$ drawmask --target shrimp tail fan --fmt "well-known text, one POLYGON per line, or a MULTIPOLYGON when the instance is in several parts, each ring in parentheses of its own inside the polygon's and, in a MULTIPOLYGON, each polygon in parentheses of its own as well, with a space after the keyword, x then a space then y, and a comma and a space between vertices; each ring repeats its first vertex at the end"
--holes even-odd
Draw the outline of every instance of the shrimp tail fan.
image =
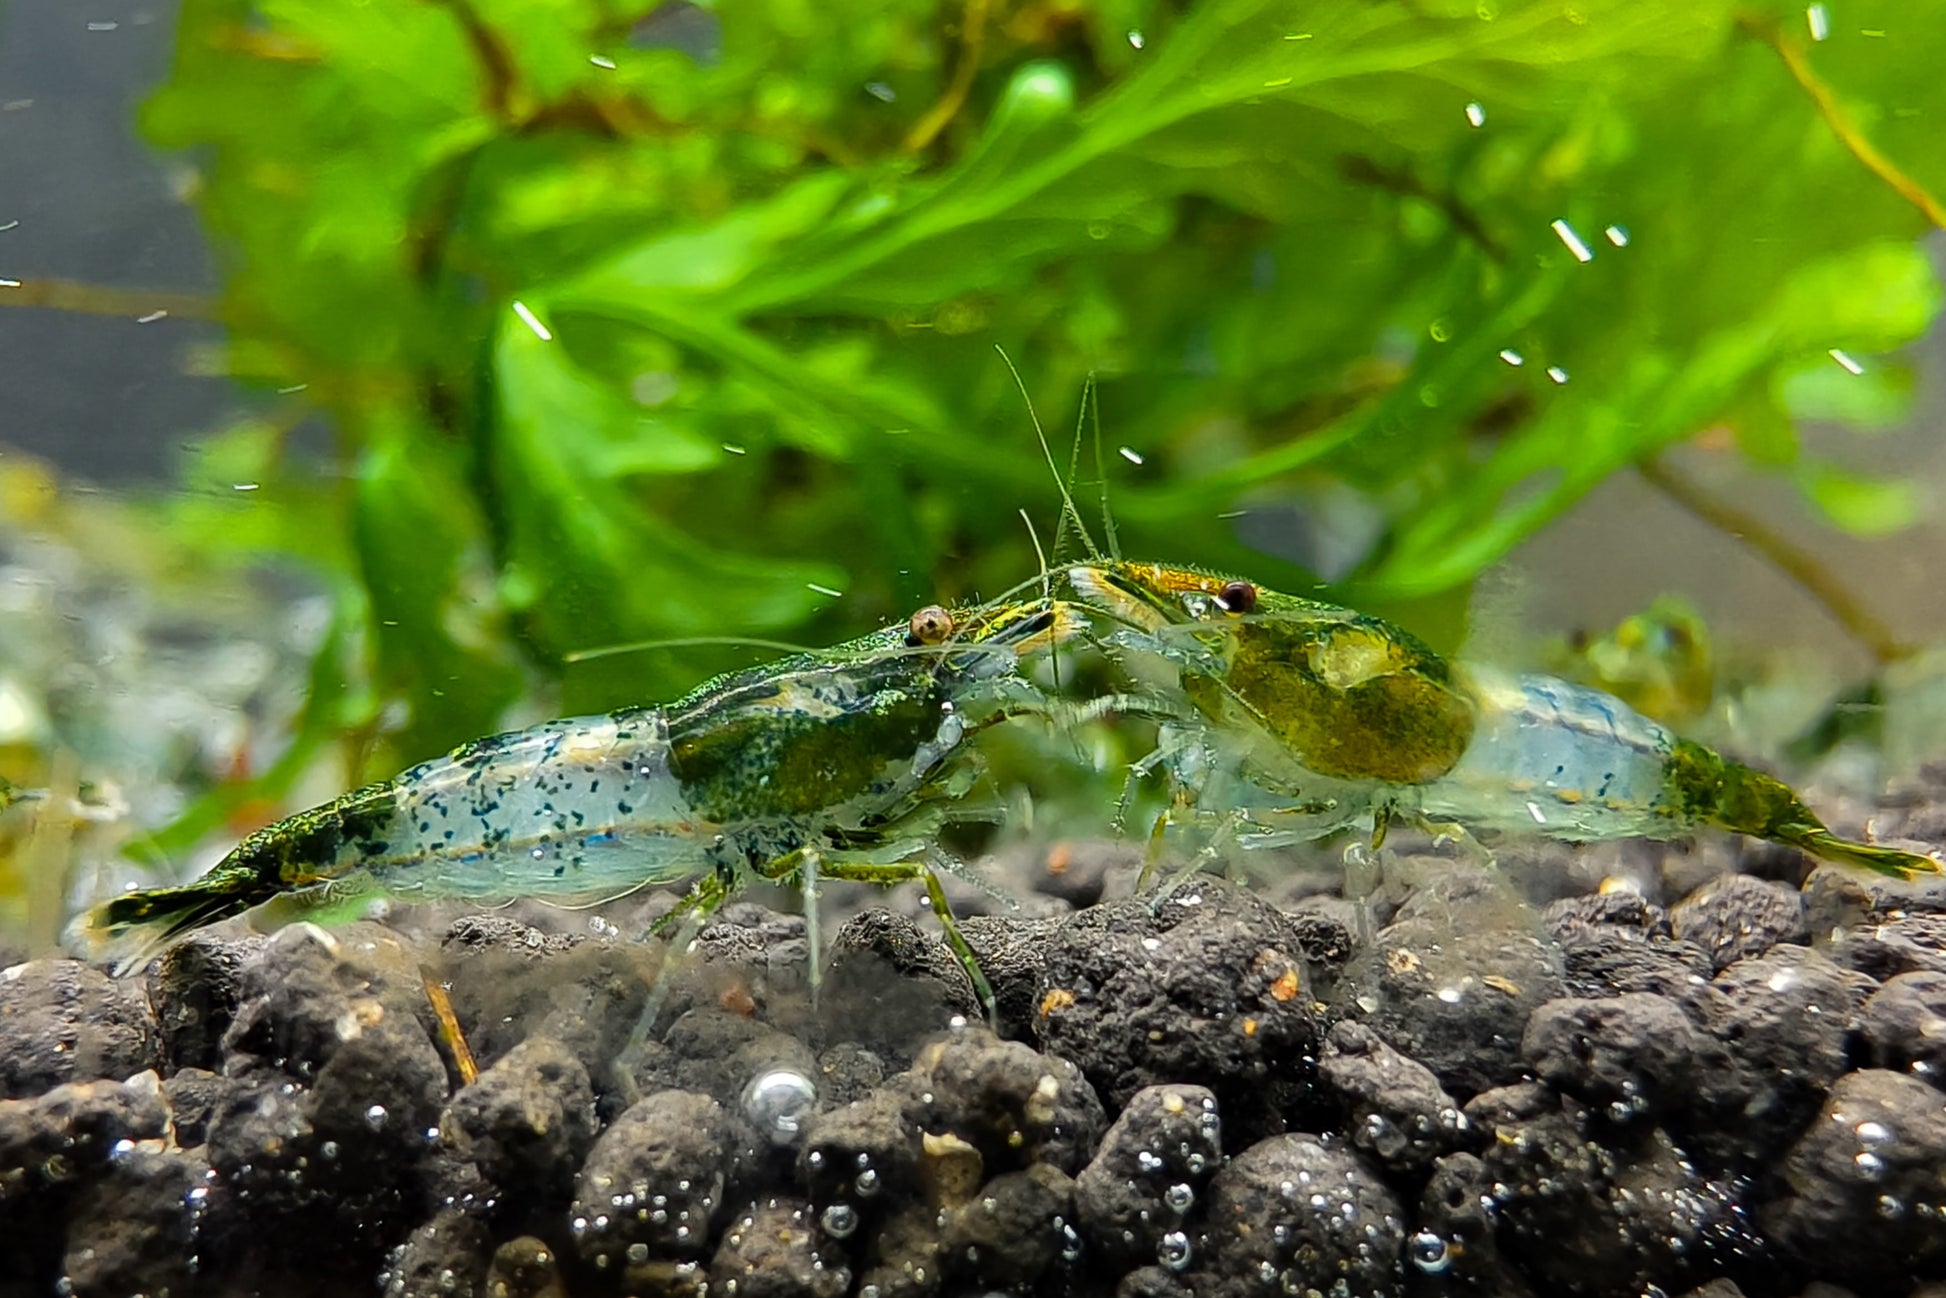
POLYGON ((1863 843, 1840 837, 1821 825, 1816 827, 1796 827, 1798 832, 1779 835, 1781 840, 1792 844, 1824 860, 1856 866, 1892 878, 1911 882, 1923 875, 1943 873, 1940 862, 1933 857, 1889 847, 1863 843))
POLYGON ((271 896, 254 869, 221 867, 183 886, 133 892, 99 904, 79 917, 70 933, 91 959, 112 963, 118 976, 138 969, 181 934, 241 913, 271 896))
POLYGON ((1729 759, 1694 741, 1678 740, 1671 755, 1670 777, 1678 798, 1700 818, 1740 833, 1794 846, 1827 861, 1861 868, 1884 876, 1909 881, 1924 875, 1942 873, 1941 863, 1930 856, 1849 839, 1832 832, 1789 787, 1776 778, 1729 759))

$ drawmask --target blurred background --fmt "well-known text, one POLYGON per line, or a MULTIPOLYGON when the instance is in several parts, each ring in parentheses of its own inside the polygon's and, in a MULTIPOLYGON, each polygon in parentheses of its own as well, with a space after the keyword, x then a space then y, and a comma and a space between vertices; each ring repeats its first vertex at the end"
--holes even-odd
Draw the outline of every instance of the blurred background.
POLYGON ((1874 781, 1912 768, 1935 748, 1941 452, 1941 40, 1912 6, 1873 2, 1141 0, 722 1, 458 0, 348 5, 335 0, 4 0, 0 30, 0 768, 22 801, 0 824, 0 921, 50 941, 68 894, 196 871, 252 826, 475 736, 544 717, 663 699, 752 656, 698 637, 830 643, 934 601, 996 593, 1037 570, 1024 513, 1051 540, 1059 499, 1026 398, 1091 516, 1105 491, 1123 552, 1215 566, 1394 617, 1444 649, 1578 675, 1747 756, 1874 781))

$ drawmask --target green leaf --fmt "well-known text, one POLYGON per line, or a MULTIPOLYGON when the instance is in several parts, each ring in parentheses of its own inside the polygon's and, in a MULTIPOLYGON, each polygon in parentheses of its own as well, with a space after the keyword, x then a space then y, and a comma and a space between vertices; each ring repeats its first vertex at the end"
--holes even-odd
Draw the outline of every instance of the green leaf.
MULTIPOLYGON (((508 313, 493 352, 497 403, 490 464, 505 506, 506 567, 513 583, 525 583, 533 602, 521 612, 530 633, 551 657, 648 639, 772 631, 802 622, 832 599, 812 586, 842 591, 847 579, 833 567, 703 546, 663 520, 601 468, 605 446, 581 424, 559 422, 562 366, 556 357, 535 354, 561 345, 542 339, 508 313)), ((743 534, 762 538, 761 519, 751 519, 743 534)))
POLYGON ((1857 358, 1840 353, 1863 371, 1857 373, 1834 357, 1827 357, 1779 374, 1774 384, 1779 403, 1795 419, 1839 422, 1859 431, 1878 431, 1904 423, 1911 415, 1915 378, 1909 367, 1874 357, 1857 358))
POLYGON ((410 699, 410 715, 398 745, 407 761, 430 757, 469 738, 497 730, 503 710, 520 694, 524 681, 502 628, 500 610, 494 605, 483 527, 456 467, 420 434, 409 419, 401 418, 378 432, 358 468, 354 528, 362 574, 369 594, 382 683, 410 699))
POLYGON ((679 412, 650 412, 575 363, 564 345, 501 348, 499 364, 518 368, 518 373, 501 373, 500 381, 518 391, 522 418, 535 426, 560 430, 563 437, 586 443, 586 467, 599 476, 613 478, 641 475, 688 474, 720 464, 726 455, 720 444, 708 440, 679 412))
POLYGON ((1916 484, 1906 480, 1867 476, 1827 463, 1809 461, 1801 465, 1796 476, 1805 495, 1830 522, 1857 537, 1878 537, 1900 532, 1918 521, 1921 515, 1921 501, 1916 484))

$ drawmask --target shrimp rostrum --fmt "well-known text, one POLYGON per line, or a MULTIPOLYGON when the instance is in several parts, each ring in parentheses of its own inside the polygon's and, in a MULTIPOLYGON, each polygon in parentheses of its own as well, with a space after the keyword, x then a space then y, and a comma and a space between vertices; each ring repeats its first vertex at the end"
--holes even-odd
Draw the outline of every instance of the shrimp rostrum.
POLYGON ((1160 758, 1193 780, 1227 770, 1241 778, 1238 838, 1248 847, 1300 841, 1366 821, 1380 838, 1390 818, 1541 835, 1577 842, 1628 837, 1675 838, 1709 825, 1800 848, 1814 856, 1903 879, 1941 871, 1933 857, 1839 837, 1782 781, 1675 734, 1610 695, 1553 678, 1448 662, 1401 628, 1355 611, 1278 592, 1243 579, 1174 566, 1111 559, 1073 565, 1066 578, 1080 599, 1106 616, 1114 629, 1103 638, 1112 652, 1146 659, 1178 677, 1187 719, 1166 731, 1160 758))
POLYGON ((931 605, 900 624, 833 648, 718 677, 671 704, 558 721, 484 739, 252 833, 205 875, 183 886, 136 892, 103 903, 79 921, 82 937, 128 965, 184 932, 279 898, 320 906, 374 893, 410 900, 590 899, 692 878, 696 881, 664 925, 706 916, 755 876, 802 888, 816 964, 815 895, 819 876, 887 884, 922 879, 955 951, 970 961, 932 871, 955 866, 931 841, 942 824, 972 815, 961 801, 978 772, 967 740, 982 727, 1050 704, 1018 671, 1020 655, 1068 636, 1077 625, 1067 607, 1043 601, 951 610, 931 605))

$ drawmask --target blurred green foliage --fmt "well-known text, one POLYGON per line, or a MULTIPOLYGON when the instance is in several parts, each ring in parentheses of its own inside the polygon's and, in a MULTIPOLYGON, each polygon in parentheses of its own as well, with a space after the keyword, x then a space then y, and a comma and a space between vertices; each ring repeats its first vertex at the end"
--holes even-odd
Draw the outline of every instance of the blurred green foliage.
POLYGON ((362 654, 373 688, 347 695, 328 725, 361 730, 377 771, 503 725, 510 706, 568 673, 563 709, 667 697, 722 657, 714 650, 569 662, 576 652, 645 640, 746 634, 824 643, 933 599, 995 592, 1035 571, 1020 509, 1050 531, 1056 492, 997 344, 1016 360, 1062 454, 1086 375, 1096 373, 1114 509, 1125 551, 1238 568, 1298 589, 1328 575, 1347 599, 1409 599, 1455 592, 1611 473, 1702 432, 1795 479, 1836 526, 1874 533, 1910 519, 1908 489, 1807 458, 1793 430, 1807 416, 1879 427, 1901 410, 1906 386, 1887 352, 1921 334, 1940 305, 1919 209, 1856 159, 1779 51, 1797 51, 1859 134, 1931 193, 1946 189, 1938 44, 1915 9, 1885 0, 1827 0, 1828 40, 1812 42, 1802 6, 1710 0, 874 0, 725 0, 705 5, 605 0, 186 0, 174 74, 145 112, 151 138, 197 164, 199 204, 224 256, 230 369, 289 395, 294 411, 217 436, 194 471, 219 489, 176 507, 181 531, 230 556, 299 555, 341 591, 341 640, 362 654), (289 426, 318 411, 338 438, 335 470, 284 453, 289 426), (1249 546, 1349 517, 1328 564, 1314 545, 1249 546))

